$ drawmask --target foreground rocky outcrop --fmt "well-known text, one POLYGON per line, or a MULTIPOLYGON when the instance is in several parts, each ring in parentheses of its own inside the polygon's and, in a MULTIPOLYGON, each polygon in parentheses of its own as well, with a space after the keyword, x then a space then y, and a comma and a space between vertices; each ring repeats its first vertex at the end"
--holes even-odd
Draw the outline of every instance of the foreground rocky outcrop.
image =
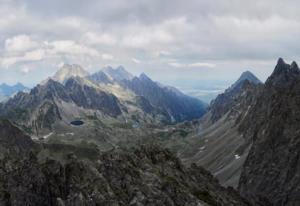
POLYGON ((253 142, 250 152, 244 165, 239 185, 239 191, 255 205, 278 205, 293 206, 300 205, 300 136, 300 118, 300 71, 295 61, 290 65, 285 63, 282 59, 279 59, 274 71, 265 84, 255 104, 250 109, 247 115, 240 126, 240 130, 244 132, 245 138, 253 142))
MULTIPOLYGON (((232 189, 226 189, 220 186, 216 180, 208 172, 194 164, 189 168, 184 167, 179 160, 168 151, 154 146, 145 146, 128 151, 117 150, 104 153, 97 152, 88 157, 82 158, 77 149, 70 153, 71 147, 62 145, 57 146, 42 145, 34 142, 17 128, 13 126, 7 121, 0 121, 0 143, 5 149, 1 150, 0 161, 0 205, 8 206, 39 205, 59 206, 66 205, 137 205, 186 205, 190 206, 211 205, 232 205, 241 206, 249 204, 232 189), (63 155, 58 159, 58 151, 63 155)), ((85 150, 84 154, 89 153, 85 150)))

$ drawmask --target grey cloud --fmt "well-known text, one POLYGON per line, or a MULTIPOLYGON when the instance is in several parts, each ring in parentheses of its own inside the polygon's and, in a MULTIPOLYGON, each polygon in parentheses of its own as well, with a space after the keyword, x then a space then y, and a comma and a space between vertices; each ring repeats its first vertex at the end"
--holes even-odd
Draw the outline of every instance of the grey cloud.
POLYGON ((55 70, 60 62, 78 63, 90 69, 95 70, 106 64, 118 65, 122 64, 135 74, 144 71, 155 77, 161 78, 160 72, 173 72, 172 77, 185 75, 189 77, 198 76, 199 69, 191 67, 184 71, 186 65, 210 66, 200 78, 213 78, 218 75, 227 78, 231 75, 236 75, 245 69, 251 67, 264 79, 270 72, 277 58, 281 56, 296 60, 300 59, 300 47, 298 43, 300 39, 300 14, 298 10, 300 3, 293 0, 288 2, 280 0, 255 0, 251 1, 229 0, 191 0, 187 1, 177 0, 113 0, 109 1, 99 0, 53 0, 49 1, 31 0, 1 0, 0 5, 0 68, 26 74, 27 81, 37 81, 38 77, 34 76, 30 72, 39 70, 41 79, 55 70))

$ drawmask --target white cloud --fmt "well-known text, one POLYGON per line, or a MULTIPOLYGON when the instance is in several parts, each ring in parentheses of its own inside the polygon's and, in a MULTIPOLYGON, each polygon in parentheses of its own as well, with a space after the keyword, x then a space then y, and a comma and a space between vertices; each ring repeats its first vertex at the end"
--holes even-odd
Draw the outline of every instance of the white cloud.
POLYGON ((163 46, 169 44, 173 43, 176 39, 174 35, 174 30, 176 27, 176 23, 177 17, 174 21, 173 19, 164 21, 161 23, 151 26, 140 25, 138 24, 130 26, 125 30, 123 36, 121 40, 122 45, 126 47, 134 48, 138 48, 147 50, 151 49, 155 47, 163 48, 163 46))
POLYGON ((183 64, 176 62, 172 62, 168 63, 168 65, 174 67, 179 68, 180 67, 184 67, 184 64, 183 64))
POLYGON ((168 69, 174 73, 165 78, 188 76, 197 77, 205 75, 196 75, 197 69, 183 69, 186 68, 221 68, 208 70, 207 75, 214 78, 221 72, 223 78, 233 75, 233 70, 237 75, 246 68, 257 68, 262 77, 266 77, 272 69, 273 64, 279 56, 288 57, 295 60, 300 59, 300 47, 297 43, 300 39, 300 23, 299 2, 295 1, 287 3, 280 0, 255 0, 248 2, 233 0, 229 3, 221 0, 206 1, 192 0, 185 2, 180 0, 166 1, 157 0, 147 1, 131 1, 126 3, 122 0, 105 1, 92 1, 88 3, 81 1, 72 1, 72 6, 69 5, 69 1, 54 0, 50 1, 30 1, 0 0, 0 63, 3 68, 8 67, 12 70, 18 70, 23 66, 43 68, 43 71, 50 73, 59 62, 76 63, 93 68, 97 65, 106 64, 110 61, 115 64, 129 65, 133 72, 139 73, 146 69, 149 75, 156 74, 160 78, 162 69, 168 69), (141 69, 140 58, 147 63, 141 69))
POLYGON ((100 34, 99 34, 92 32, 86 32, 83 37, 83 41, 89 44, 93 44, 108 45, 113 45, 117 43, 117 39, 111 34, 104 33, 100 34))
POLYGON ((45 51, 40 49, 39 49, 31 51, 27 52, 26 52, 22 55, 12 56, 4 57, 0 59, 0 64, 5 67, 8 67, 17 63, 22 62, 40 61, 41 60, 45 57, 45 51))
POLYGON ((132 58, 132 61, 137 64, 140 64, 141 62, 141 61, 135 58, 132 58))
POLYGON ((101 55, 103 60, 113 60, 114 58, 114 56, 113 55, 104 53, 104 54, 101 55))
POLYGON ((10 51, 8 52, 13 52, 26 51, 34 48, 38 46, 37 42, 33 41, 32 41, 30 37, 26 35, 18 35, 11 38, 6 39, 5 42, 5 50, 10 51))
POLYGON ((96 49, 79 44, 71 40, 58 40, 60 41, 47 42, 46 44, 48 47, 49 52, 50 52, 53 54, 58 54, 56 55, 62 54, 81 55, 100 56, 99 52, 96 49))
POLYGON ((212 68, 216 67, 216 64, 204 62, 187 63, 171 62, 169 62, 168 65, 172 67, 179 68, 212 68))
POLYGON ((27 67, 23 67, 22 69, 21 67, 21 73, 25 75, 29 73, 30 71, 31 70, 27 67))
POLYGON ((191 67, 201 68, 203 67, 206 68, 212 68, 216 67, 216 64, 204 62, 198 62, 194 63, 191 63, 186 66, 191 67))
POLYGON ((24 60, 29 61, 37 61, 42 60, 45 56, 45 51, 42 49, 39 49, 31 51, 25 53, 25 54, 23 58, 24 60))

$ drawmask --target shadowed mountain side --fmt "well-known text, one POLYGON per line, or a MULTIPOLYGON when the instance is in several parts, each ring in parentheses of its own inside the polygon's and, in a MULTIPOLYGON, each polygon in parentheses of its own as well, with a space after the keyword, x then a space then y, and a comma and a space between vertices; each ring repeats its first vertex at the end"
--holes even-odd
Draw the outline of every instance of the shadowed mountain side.
POLYGON ((300 71, 295 61, 290 65, 285 63, 282 59, 279 59, 273 73, 267 80, 255 104, 250 108, 249 113, 242 122, 239 129, 244 132, 245 138, 253 141, 253 145, 245 162, 239 185, 239 191, 256 205, 265 205, 269 202, 270 205, 281 205, 292 206, 300 204, 300 164, 299 160, 300 150, 299 125, 300 109, 299 105, 300 83, 300 71))
MULTIPOLYGON (((161 149, 157 146, 145 146, 129 151, 116 150, 104 153, 91 153, 93 158, 81 158, 80 148, 76 149, 67 145, 44 145, 38 148, 34 148, 33 152, 27 153, 22 148, 30 149, 35 145, 30 138, 22 135, 20 130, 6 122, 0 122, 1 133, 0 142, 9 142, 12 137, 6 134, 13 132, 16 140, 26 139, 25 143, 14 145, 6 144, 8 153, 0 157, 0 205, 12 205, 16 206, 29 205, 61 206, 82 205, 171 205, 179 206, 187 204, 193 206, 214 206, 218 205, 247 206, 247 201, 241 198, 235 190, 222 188, 218 183, 208 172, 194 164, 189 168, 184 167, 179 160, 167 150, 161 149), (23 156, 13 156, 10 152, 14 150, 22 152, 23 156), (58 160, 58 153, 62 153, 58 160)), ((86 148, 84 155, 89 151, 95 151, 91 148, 86 148)))
MULTIPOLYGON (((248 113, 250 107, 254 104, 262 86, 256 82, 250 82, 247 78, 241 83, 240 78, 238 81, 237 88, 231 87, 217 97, 211 104, 207 113, 198 121, 193 124, 185 123, 176 126, 177 130, 181 129, 187 134, 184 136, 173 134, 168 138, 161 138, 165 145, 173 151, 177 152, 178 156, 182 159, 184 163, 188 165, 192 162, 195 162, 211 171, 219 180, 222 185, 237 187, 242 167, 252 143, 244 138, 241 131, 239 131, 239 126, 241 121, 248 113)), ((172 128, 171 130, 165 133, 172 133, 172 128)))

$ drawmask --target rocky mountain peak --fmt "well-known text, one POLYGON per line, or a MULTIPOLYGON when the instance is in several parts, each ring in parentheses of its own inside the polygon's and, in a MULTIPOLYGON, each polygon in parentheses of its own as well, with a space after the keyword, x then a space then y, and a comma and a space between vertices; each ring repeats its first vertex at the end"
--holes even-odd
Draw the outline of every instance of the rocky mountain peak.
POLYGON ((113 80, 109 77, 102 71, 99 71, 95 73, 89 76, 88 75, 88 79, 94 82, 98 83, 107 84, 112 83, 113 80))
POLYGON ((55 74, 52 78, 54 80, 63 83, 68 79, 71 77, 79 76, 80 77, 85 77, 89 75, 90 74, 79 65, 75 64, 69 65, 71 64, 64 64, 55 74))
POLYGON ((254 83, 261 83, 261 81, 251 72, 247 70, 248 71, 243 72, 239 79, 240 80, 248 80, 254 83))
POLYGON ((151 77, 148 77, 144 72, 140 74, 139 79, 143 81, 153 81, 149 78, 151 77))
POLYGON ((29 89, 27 88, 22 84, 18 82, 19 83, 14 84, 16 85, 11 85, 11 86, 5 83, 2 83, 0 86, 0 92, 1 94, 9 96, 17 92, 22 91, 26 91, 29 89))
POLYGON ((223 115, 229 112, 235 107, 238 105, 241 106, 241 110, 245 109, 250 103, 248 103, 252 101, 252 98, 247 98, 242 94, 247 93, 252 93, 256 89, 252 89, 261 84, 261 82, 254 74, 249 71, 244 71, 241 75, 238 80, 227 89, 226 89, 224 93, 218 95, 216 99, 212 101, 210 105, 210 109, 209 109, 212 115, 211 118, 211 122, 215 122, 220 119, 223 115), (241 103, 242 101, 246 101, 242 104, 241 103))
POLYGON ((290 67, 290 65, 286 63, 285 62, 282 58, 279 58, 276 65, 274 70, 271 76, 275 75, 279 75, 280 74, 288 71, 290 67))
POLYGON ((116 68, 112 68, 111 66, 108 66, 102 69, 102 71, 109 77, 114 80, 118 81, 127 80, 131 80, 133 79, 133 75, 126 70, 125 69, 123 66, 120 66, 116 68))
POLYGON ((285 63, 283 59, 281 58, 280 57, 274 70, 270 77, 267 79, 266 84, 269 88, 271 86, 279 88, 284 88, 288 87, 300 79, 300 71, 298 66, 296 62, 294 62, 294 61, 290 64, 285 63))
POLYGON ((127 72, 124 67, 120 65, 121 66, 118 66, 115 70, 123 72, 127 72))
POLYGON ((229 91, 239 90, 243 84, 244 82, 244 81, 248 80, 251 83, 255 84, 255 85, 263 83, 253 74, 253 73, 249 71, 244 71, 246 72, 243 72, 237 81, 233 84, 231 86, 228 90, 229 91))
POLYGON ((254 104, 252 104, 247 115, 243 119, 239 130, 243 132, 244 138, 252 143, 252 146, 243 168, 239 184, 239 189, 241 193, 256 205, 269 205, 265 203, 270 201, 270 205, 299 205, 299 186, 300 178, 299 173, 300 169, 299 164, 299 158, 300 152, 299 147, 300 143, 299 134, 299 119, 300 109, 299 105, 300 77, 298 66, 294 61, 291 65, 286 63, 280 58, 272 74, 268 79, 257 96, 254 104))
POLYGON ((280 57, 275 68, 271 76, 283 74, 299 74, 299 68, 296 62, 294 60, 290 65, 284 62, 285 61, 281 58, 280 57))

